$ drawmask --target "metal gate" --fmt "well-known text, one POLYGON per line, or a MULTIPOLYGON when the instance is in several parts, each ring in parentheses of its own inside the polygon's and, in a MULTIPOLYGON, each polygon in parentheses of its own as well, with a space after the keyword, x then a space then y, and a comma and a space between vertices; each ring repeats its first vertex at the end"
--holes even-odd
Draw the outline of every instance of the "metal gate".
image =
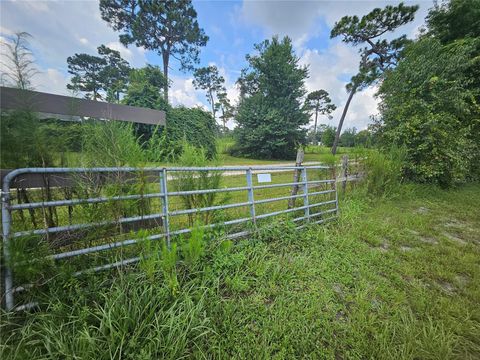
POLYGON ((39 256, 52 262, 69 261, 82 256, 90 256, 87 261, 91 266, 84 268, 85 261, 76 263, 79 267, 72 275, 77 276, 87 271, 99 271, 135 263, 141 259, 137 246, 145 241, 164 239, 169 247, 173 237, 191 232, 192 221, 200 219, 204 228, 220 228, 225 237, 232 238, 246 236, 265 219, 287 213, 300 229, 308 223, 322 223, 336 218, 338 211, 338 200, 333 169, 326 166, 256 166, 247 167, 95 168, 28 168, 11 171, 4 177, 2 193, 3 269, 3 293, 7 310, 27 308, 33 304, 20 304, 15 299, 17 295, 36 285, 34 279, 17 279, 16 267, 34 260, 29 257, 39 256), (108 253, 112 255, 102 257, 96 255, 108 253), (296 207, 295 200, 300 200, 300 205, 296 207), (300 191, 291 191, 296 187, 300 191))

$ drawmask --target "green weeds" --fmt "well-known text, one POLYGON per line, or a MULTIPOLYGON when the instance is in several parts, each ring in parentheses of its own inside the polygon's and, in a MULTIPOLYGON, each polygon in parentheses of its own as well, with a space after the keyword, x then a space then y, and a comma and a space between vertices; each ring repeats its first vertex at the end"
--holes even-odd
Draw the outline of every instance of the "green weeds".
POLYGON ((287 219, 270 222, 249 238, 233 242, 195 226, 191 235, 173 242, 170 250, 161 241, 143 242, 142 254, 146 255, 136 269, 130 268, 73 280, 67 285, 49 287, 49 292, 40 297, 41 311, 21 314, 2 314, 1 358, 66 358, 89 359, 215 358, 436 359, 475 359, 480 352, 480 319, 478 312, 480 293, 480 220, 477 213, 480 196, 479 184, 447 191, 425 186, 402 185, 396 191, 403 195, 393 198, 366 198, 362 189, 348 193, 342 201, 339 222, 326 226, 311 226, 298 231, 287 219))

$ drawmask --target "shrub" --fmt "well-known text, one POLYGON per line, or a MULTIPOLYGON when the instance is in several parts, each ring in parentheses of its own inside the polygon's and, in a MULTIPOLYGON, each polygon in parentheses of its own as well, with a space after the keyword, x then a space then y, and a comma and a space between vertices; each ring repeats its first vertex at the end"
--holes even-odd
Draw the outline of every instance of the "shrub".
POLYGON ((364 182, 367 194, 379 196, 388 196, 395 193, 401 183, 405 156, 405 150, 397 148, 392 148, 388 151, 370 151, 365 159, 365 178, 364 182))
POLYGON ((210 113, 198 108, 194 108, 179 107, 167 110, 167 125, 166 129, 170 150, 178 154, 182 151, 181 147, 181 143, 185 140, 192 146, 203 149, 207 158, 212 159, 216 154, 216 138, 215 140, 216 124, 210 113))

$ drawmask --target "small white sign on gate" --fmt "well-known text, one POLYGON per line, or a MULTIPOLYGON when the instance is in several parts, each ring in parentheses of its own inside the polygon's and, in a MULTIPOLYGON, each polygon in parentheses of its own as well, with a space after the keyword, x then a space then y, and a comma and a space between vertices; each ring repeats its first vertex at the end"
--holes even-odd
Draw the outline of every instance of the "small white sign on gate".
POLYGON ((264 183, 271 182, 271 174, 269 173, 265 173, 261 174, 257 174, 257 177, 258 183, 264 183))

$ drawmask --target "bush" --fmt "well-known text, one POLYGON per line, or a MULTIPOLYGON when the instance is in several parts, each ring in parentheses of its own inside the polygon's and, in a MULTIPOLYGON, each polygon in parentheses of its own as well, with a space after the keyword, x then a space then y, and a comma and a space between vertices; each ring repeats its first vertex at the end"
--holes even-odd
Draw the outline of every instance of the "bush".
POLYGON ((56 120, 39 120, 35 113, 27 111, 2 112, 1 119, 1 158, 0 167, 5 169, 10 168, 33 167, 66 166, 66 152, 74 150, 78 147, 79 131, 79 127, 77 123, 63 123, 56 120))
POLYGON ((181 143, 185 140, 194 147, 204 149, 207 158, 212 159, 216 154, 216 140, 215 136, 216 128, 216 123, 210 113, 198 108, 194 108, 179 107, 167 110, 167 138, 171 150, 178 154, 182 151, 181 143))
POLYGON ((366 191, 369 195, 380 196, 388 196, 394 194, 398 189, 402 180, 403 168, 405 164, 405 151, 402 149, 396 148, 392 148, 388 151, 369 151, 368 155, 365 159, 365 178, 364 183, 366 191))

